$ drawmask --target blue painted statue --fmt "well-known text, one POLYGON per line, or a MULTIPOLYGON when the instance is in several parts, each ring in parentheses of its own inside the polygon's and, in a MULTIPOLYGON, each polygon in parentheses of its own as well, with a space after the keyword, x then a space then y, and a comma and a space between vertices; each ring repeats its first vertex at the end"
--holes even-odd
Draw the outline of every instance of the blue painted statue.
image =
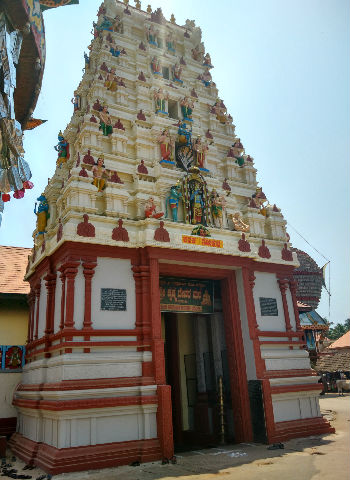
POLYGON ((70 158, 69 149, 69 144, 65 139, 62 133, 62 131, 60 131, 58 135, 58 144, 54 146, 54 149, 58 152, 57 165, 60 168, 62 164, 68 162, 66 161, 70 158))
POLYGON ((192 125, 190 130, 187 129, 187 126, 185 122, 181 122, 178 128, 178 132, 179 138, 178 136, 179 143, 184 144, 188 146, 192 145, 191 134, 192 136, 192 125))
POLYGON ((39 205, 37 209, 37 203, 35 203, 34 213, 37 215, 37 235, 42 235, 47 232, 46 231, 47 220, 48 220, 50 216, 49 211, 49 206, 46 197, 42 193, 37 199, 38 202, 39 200, 39 205))
POLYGON ((179 221, 178 220, 178 211, 179 201, 182 197, 181 188, 180 184, 177 184, 172 186, 170 190, 170 194, 167 198, 166 205, 166 216, 168 215, 168 211, 167 210, 168 206, 168 202, 172 213, 172 220, 175 222, 179 221))

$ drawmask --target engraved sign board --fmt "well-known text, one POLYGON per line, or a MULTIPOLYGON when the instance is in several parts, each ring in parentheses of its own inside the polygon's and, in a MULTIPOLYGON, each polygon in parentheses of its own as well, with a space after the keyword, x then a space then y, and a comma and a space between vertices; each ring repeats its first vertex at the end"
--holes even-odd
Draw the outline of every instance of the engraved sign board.
POLYGON ((214 312, 214 283, 210 280, 199 280, 183 278, 161 277, 160 280, 160 303, 161 311, 166 312, 185 312, 207 314, 214 312))
POLYGON ((101 304, 100 309, 110 311, 126 311, 126 297, 127 299, 126 289, 101 288, 101 304))
POLYGON ((274 298, 259 297, 261 316, 278 316, 277 300, 274 298))

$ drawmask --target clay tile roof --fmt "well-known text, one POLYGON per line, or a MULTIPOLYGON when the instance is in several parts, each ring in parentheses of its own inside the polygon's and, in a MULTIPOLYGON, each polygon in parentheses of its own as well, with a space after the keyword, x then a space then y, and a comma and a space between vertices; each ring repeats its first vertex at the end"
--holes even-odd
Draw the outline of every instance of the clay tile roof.
POLYGON ((6 246, 0 246, 0 294, 3 293, 9 294, 13 293, 20 294, 28 294, 30 289, 29 287, 29 283, 24 281, 24 277, 27 265, 28 257, 31 252, 31 248, 26 248, 6 246))
POLYGON ((321 353, 317 361, 315 369, 318 372, 335 372, 339 371, 350 372, 350 349, 338 350, 332 350, 327 349, 326 351, 321 353))
POLYGON ((346 333, 341 337, 332 343, 329 347, 329 348, 333 349, 350 347, 350 331, 349 331, 346 333))

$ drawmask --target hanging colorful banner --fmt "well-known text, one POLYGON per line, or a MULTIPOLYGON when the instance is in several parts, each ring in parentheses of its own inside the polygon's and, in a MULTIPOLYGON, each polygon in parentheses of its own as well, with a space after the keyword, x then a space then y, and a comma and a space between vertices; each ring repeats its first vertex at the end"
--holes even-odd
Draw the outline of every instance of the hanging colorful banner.
POLYGON ((210 280, 196 280, 184 278, 160 277, 160 303, 161 311, 183 312, 190 313, 199 313, 206 314, 214 312, 214 293, 213 282, 210 280))

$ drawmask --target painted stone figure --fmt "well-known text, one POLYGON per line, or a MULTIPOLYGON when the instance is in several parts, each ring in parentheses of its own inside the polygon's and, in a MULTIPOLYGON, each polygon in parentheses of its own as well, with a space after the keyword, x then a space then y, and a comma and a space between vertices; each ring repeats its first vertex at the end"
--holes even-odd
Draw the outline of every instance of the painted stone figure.
POLYGON ((203 192, 200 183, 196 182, 195 181, 193 191, 190 196, 190 202, 192 218, 192 224, 202 224, 203 222, 204 207, 203 192))
POLYGON ((244 151, 244 148, 239 138, 238 141, 237 139, 233 145, 232 144, 233 155, 237 164, 241 167, 243 167, 244 163, 244 159, 243 155, 244 151))
POLYGON ((170 190, 170 194, 167 198, 166 205, 166 216, 168 216, 167 208, 169 203, 172 215, 172 220, 175 222, 179 221, 178 220, 178 213, 179 201, 182 197, 181 187, 179 183, 176 183, 178 184, 172 186, 170 190))
POLYGON ((169 114, 166 110, 166 100, 168 100, 169 96, 170 95, 164 93, 162 88, 159 88, 154 94, 156 113, 160 113, 169 114))
POLYGON ((178 128, 178 141, 180 144, 184 144, 188 146, 192 145, 192 139, 191 141, 192 131, 192 126, 191 129, 187 129, 187 126, 185 122, 181 122, 178 128))
POLYGON ((93 179, 92 184, 97 187, 98 191, 99 192, 100 192, 106 188, 106 182, 104 178, 102 178, 107 176, 106 171, 104 165, 104 159, 103 155, 100 155, 97 160, 96 164, 92 169, 93 179))
POLYGON ((182 72, 182 68, 179 64, 175 64, 172 69, 173 75, 173 80, 181 84, 183 83, 183 80, 181 78, 182 72))
POLYGON ((159 75, 161 75, 161 64, 159 59, 155 56, 154 56, 151 61, 151 68, 153 73, 159 75))
POLYGON ((72 103, 74 108, 74 112, 80 110, 80 106, 81 102, 80 94, 79 96, 75 90, 74 95, 75 96, 71 99, 71 103, 72 103))
POLYGON ((203 65, 207 67, 208 68, 213 68, 213 66, 211 62, 211 58, 209 53, 206 53, 205 57, 204 55, 203 65))
POLYGON ((99 111, 100 124, 99 128, 102 132, 104 136, 108 136, 109 137, 112 135, 113 131, 112 121, 108 111, 108 108, 105 104, 100 112, 99 111))
POLYGON ((212 77, 208 68, 206 68, 206 69, 203 74, 202 73, 201 79, 205 86, 208 87, 211 85, 212 81, 212 77))
POLYGON ((109 91, 115 92, 117 89, 116 71, 114 67, 112 67, 110 71, 107 75, 105 80, 104 85, 109 91))
POLYGON ((68 161, 67 160, 70 158, 69 151, 69 144, 65 139, 62 133, 62 131, 60 131, 58 135, 58 143, 54 148, 58 153, 58 157, 56 163, 58 167, 62 167, 60 166, 68 161))
POLYGON ((168 129, 164 129, 159 136, 158 135, 157 141, 160 145, 161 155, 161 161, 172 161, 172 154, 173 140, 169 133, 168 129))
POLYGON ((183 192, 183 202, 185 222, 190 224, 208 226, 209 222, 209 198, 206 183, 198 167, 194 166, 189 168, 187 173, 183 179, 182 194, 183 192))
POLYGON ((267 199, 261 187, 257 187, 255 192, 252 196, 252 198, 258 209, 260 214, 266 217, 267 215, 267 209, 265 204, 267 203, 267 199))
POLYGON ((155 29, 153 25, 151 25, 147 28, 146 29, 146 37, 148 41, 148 43, 157 47, 159 46, 157 41, 158 33, 155 29))
POLYGON ((234 228, 234 230, 244 232, 246 233, 249 232, 250 228, 249 224, 243 222, 242 218, 239 212, 237 212, 232 215, 232 220, 234 228))
POLYGON ((198 136, 194 143, 193 148, 193 149, 196 153, 196 160, 197 166, 201 169, 206 170, 205 165, 205 158, 206 152, 209 148, 207 142, 202 142, 201 138, 202 137, 198 136))
POLYGON ((214 188, 211 193, 210 200, 210 204, 212 217, 214 225, 220 228, 223 228, 223 212, 225 208, 226 202, 225 198, 218 193, 214 188))
POLYGON ((113 25, 112 27, 113 31, 119 33, 123 33, 123 23, 119 15, 115 15, 117 16, 114 19, 113 25))
POLYGON ((201 61, 203 59, 203 55, 204 53, 202 48, 198 45, 193 49, 192 50, 192 58, 197 61, 201 61))
POLYGON ((211 110, 211 112, 215 114, 217 119, 223 124, 226 124, 228 119, 227 116, 227 110, 225 106, 222 101, 218 98, 215 103, 211 110))
POLYGON ((153 197, 150 197, 147 201, 145 205, 145 217, 148 218, 154 218, 158 219, 164 216, 164 212, 157 212, 153 197))
POLYGON ((37 203, 35 203, 34 213, 37 215, 37 235, 42 235, 47 232, 46 231, 47 221, 48 220, 50 216, 49 211, 49 207, 48 202, 44 194, 42 194, 36 199, 39 203, 38 208, 37 207, 37 203))
POLYGON ((171 52, 175 53, 175 45, 174 36, 172 32, 169 32, 166 38, 166 42, 167 50, 171 52))
POLYGON ((192 123, 192 114, 194 107, 194 105, 190 98, 186 96, 181 100, 180 104, 183 117, 183 120, 186 121, 191 121, 192 123))

